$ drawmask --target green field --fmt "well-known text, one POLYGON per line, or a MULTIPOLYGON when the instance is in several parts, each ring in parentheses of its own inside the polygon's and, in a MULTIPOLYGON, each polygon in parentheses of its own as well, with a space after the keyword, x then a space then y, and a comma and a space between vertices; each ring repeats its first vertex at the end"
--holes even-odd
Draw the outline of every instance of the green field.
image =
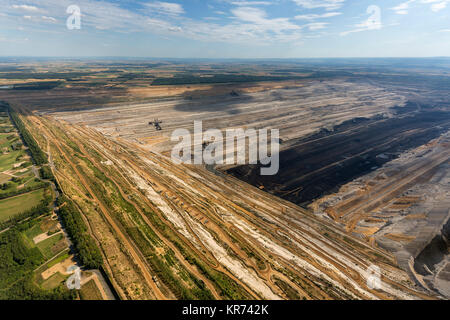
POLYGON ((0 200, 0 222, 4 221, 15 215, 23 212, 30 209, 35 206, 39 204, 39 203, 44 197, 44 189, 39 189, 25 194, 5 199, 0 200))
POLYGON ((0 107, 0 184, 0 222, 12 223, 10 219, 20 214, 25 212, 39 204, 44 198, 44 193, 47 183, 37 178, 32 170, 32 162, 17 131, 4 108, 0 107))
POLYGON ((45 258, 38 248, 23 235, 31 232, 28 230, 40 222, 33 219, 0 234, 0 300, 9 299, 34 299, 38 300, 45 299, 74 299, 76 293, 72 291, 68 291, 63 282, 65 278, 62 274, 56 274, 45 281, 35 282, 44 269, 36 272, 34 270, 45 262, 45 258))
POLYGON ((44 281, 42 282, 41 287, 46 290, 54 289, 55 288, 61 285, 61 283, 69 276, 65 276, 58 272, 56 273, 44 281))
POLYGON ((15 128, 12 124, 9 117, 0 117, 2 126, 0 131, 6 131, 11 130, 11 132, 4 133, 0 132, 0 172, 13 169, 13 165, 21 162, 25 161, 24 157, 27 153, 23 146, 23 144, 15 128), (19 144, 19 148, 17 148, 17 144, 19 144))
MULTIPOLYGON (((15 127, 11 125, 11 121, 0 105, 0 224, 5 231, 0 234, 0 300, 5 299, 72 299, 76 298, 76 293, 68 291, 64 284, 65 276, 59 273, 54 275, 45 281, 40 277, 41 272, 48 268, 47 262, 55 264, 67 257, 69 249, 63 235, 57 234, 35 245, 33 238, 40 234, 55 231, 57 221, 52 221, 50 217, 41 215, 49 212, 52 201, 52 192, 48 183, 37 178, 32 169, 32 161, 15 127), (50 262, 48 260, 59 253, 61 254, 50 262)), ((28 138, 27 145, 32 147, 30 151, 33 155, 38 154, 40 162, 44 156, 25 128, 21 128, 28 138)))
POLYGON ((23 150, 17 150, 15 151, 10 151, 9 153, 0 155, 0 172, 12 169, 14 164, 16 163, 16 158, 19 156, 24 155, 25 151, 23 150))
POLYGON ((43 233, 42 229, 41 228, 40 223, 37 223, 34 225, 23 234, 31 241, 38 235, 43 233))
POLYGON ((59 233, 59 234, 53 236, 43 241, 38 243, 37 246, 40 251, 46 260, 51 258, 66 248, 66 247, 63 234, 59 233))
POLYGON ((66 252, 61 254, 60 255, 49 262, 47 263, 46 267, 49 268, 50 268, 55 265, 69 258, 69 250, 67 249, 66 248, 66 252))
POLYGON ((95 280, 90 280, 82 286, 80 293, 80 296, 82 300, 103 300, 103 298, 97 286, 94 281, 95 280))
MULTIPOLYGON (((34 189, 43 188, 45 185, 45 183, 35 178, 34 174, 32 172, 25 175, 16 177, 17 181, 4 181, 8 186, 4 189, 0 188, 0 199, 5 197, 6 194, 6 197, 15 195, 19 193, 25 193, 33 190, 34 189)), ((11 179, 11 176, 8 177, 11 179)))

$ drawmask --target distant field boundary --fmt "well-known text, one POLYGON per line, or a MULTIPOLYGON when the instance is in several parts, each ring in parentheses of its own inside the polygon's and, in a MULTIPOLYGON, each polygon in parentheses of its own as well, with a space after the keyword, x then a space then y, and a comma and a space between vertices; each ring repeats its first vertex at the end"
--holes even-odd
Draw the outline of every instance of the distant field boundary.
POLYGON ((305 77, 293 76, 286 77, 274 76, 258 76, 236 75, 216 75, 211 77, 186 76, 182 77, 162 78, 157 78, 152 82, 152 86, 167 85, 182 85, 205 84, 212 84, 235 83, 263 82, 266 81, 279 81, 296 80, 305 79, 305 77))

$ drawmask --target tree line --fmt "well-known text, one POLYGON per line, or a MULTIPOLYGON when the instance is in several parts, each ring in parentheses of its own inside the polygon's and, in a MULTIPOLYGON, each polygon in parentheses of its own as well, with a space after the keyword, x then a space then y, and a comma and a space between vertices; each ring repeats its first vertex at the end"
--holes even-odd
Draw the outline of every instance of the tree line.
MULTIPOLYGON (((46 187, 50 186, 51 185, 47 182, 41 182, 37 184, 36 185, 24 187, 21 189, 17 189, 6 192, 1 193, 0 196, 0 200, 19 195, 27 193, 46 187)), ((0 189, 5 190, 7 189, 8 185, 8 183, 3 183, 5 184, 0 185, 0 189), (4 187, 6 184, 6 188, 4 187)))
POLYGON ((63 224, 71 239, 76 249, 79 259, 84 266, 89 269, 97 269, 101 267, 103 262, 103 258, 100 251, 95 242, 88 232, 86 224, 85 224, 79 211, 73 202, 65 196, 61 196, 58 200, 59 214, 63 222, 63 224))
POLYGON ((7 103, 2 103, 8 110, 13 124, 19 132, 25 145, 28 147, 34 162, 38 165, 46 164, 48 162, 46 154, 42 151, 32 136, 26 128, 24 124, 18 115, 7 103))
POLYGON ((7 220, 0 223, 0 230, 2 230, 14 225, 23 220, 29 218, 33 218, 41 215, 50 212, 50 210, 49 206, 52 201, 52 197, 46 195, 43 200, 41 200, 39 204, 35 206, 28 210, 22 212, 13 216, 7 220))

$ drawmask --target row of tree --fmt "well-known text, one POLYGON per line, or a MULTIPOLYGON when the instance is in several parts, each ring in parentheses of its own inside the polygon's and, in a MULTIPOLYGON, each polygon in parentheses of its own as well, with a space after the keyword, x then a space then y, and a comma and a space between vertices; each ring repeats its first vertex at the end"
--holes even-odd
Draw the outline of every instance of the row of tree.
POLYGON ((48 161, 47 156, 40 148, 32 136, 26 128, 24 124, 18 115, 6 102, 2 104, 8 109, 12 122, 19 132, 25 144, 28 148, 35 163, 38 165, 46 164, 48 161))
MULTIPOLYGON (((50 185, 48 182, 41 182, 31 186, 27 186, 20 189, 16 189, 9 191, 2 192, 0 195, 0 200, 19 195, 33 191, 46 187, 50 185)), ((7 182, 0 185, 0 189, 2 190, 6 190, 11 187, 12 183, 11 182, 7 182)))
POLYGON ((79 211, 71 200, 64 196, 62 196, 58 199, 59 211, 59 216, 61 217, 64 226, 74 244, 80 260, 85 267, 91 269, 97 269, 101 267, 103 262, 103 258, 100 251, 92 237, 90 235, 79 211))
POLYGON ((54 181, 52 182, 56 183, 56 180, 53 174, 51 168, 45 165, 39 169, 39 174, 42 179, 47 180, 54 181))

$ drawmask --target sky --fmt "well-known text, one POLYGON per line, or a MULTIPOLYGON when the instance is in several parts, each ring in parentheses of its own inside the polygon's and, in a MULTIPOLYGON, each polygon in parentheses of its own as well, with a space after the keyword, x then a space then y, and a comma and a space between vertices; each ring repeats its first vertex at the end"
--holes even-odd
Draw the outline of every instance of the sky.
POLYGON ((101 56, 173 58, 304 58, 333 57, 419 57, 450 56, 450 0, 194 0, 176 1, 120 0, 0 0, 0 56, 55 56, 78 57, 101 56))

